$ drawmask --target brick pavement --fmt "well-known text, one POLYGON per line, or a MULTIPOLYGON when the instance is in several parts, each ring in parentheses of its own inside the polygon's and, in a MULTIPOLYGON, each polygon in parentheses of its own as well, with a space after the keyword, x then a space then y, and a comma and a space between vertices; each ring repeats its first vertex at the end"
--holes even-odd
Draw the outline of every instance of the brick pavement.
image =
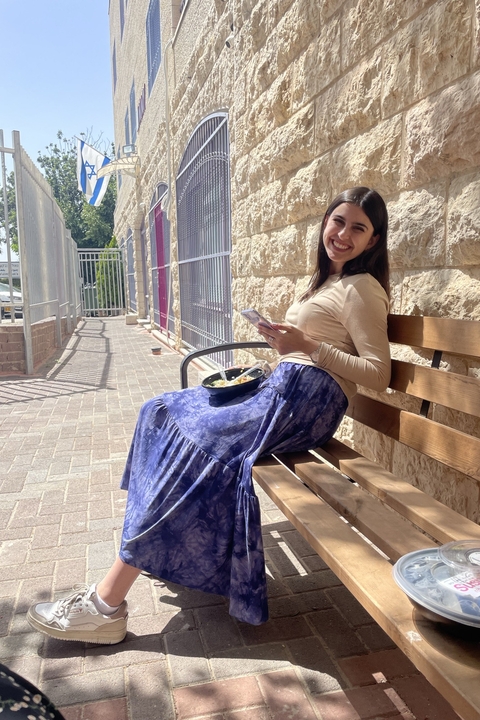
POLYGON ((129 595, 130 616, 128 637, 121 645, 106 647, 56 641, 31 631, 24 617, 31 602, 52 599, 69 590, 74 583, 98 580, 116 555, 126 495, 117 488, 140 404, 155 394, 178 387, 179 356, 166 350, 159 357, 151 355, 151 347, 159 344, 140 326, 126 326, 123 318, 83 320, 60 357, 32 378, 0 378, 0 661, 41 687, 62 710, 67 720, 277 720, 379 720, 387 717, 408 720, 454 720, 458 717, 377 626, 265 495, 261 496, 270 599, 271 621, 257 628, 237 622, 228 615, 225 600, 141 575, 129 595))

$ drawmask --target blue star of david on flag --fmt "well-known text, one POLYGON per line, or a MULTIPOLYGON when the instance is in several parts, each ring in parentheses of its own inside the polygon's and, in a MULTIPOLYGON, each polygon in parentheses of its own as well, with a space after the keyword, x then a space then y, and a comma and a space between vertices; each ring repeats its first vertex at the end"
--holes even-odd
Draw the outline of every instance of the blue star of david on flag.
POLYGON ((91 172, 87 172, 87 178, 90 179, 94 176, 96 175, 95 166, 87 162, 85 162, 85 168, 91 172))
POLYGON ((110 159, 94 148, 87 144, 82 140, 78 139, 77 144, 77 168, 78 188, 85 194, 87 202, 92 205, 96 206, 100 205, 106 191, 110 177, 110 175, 100 178, 97 177, 99 169, 109 163, 110 159))

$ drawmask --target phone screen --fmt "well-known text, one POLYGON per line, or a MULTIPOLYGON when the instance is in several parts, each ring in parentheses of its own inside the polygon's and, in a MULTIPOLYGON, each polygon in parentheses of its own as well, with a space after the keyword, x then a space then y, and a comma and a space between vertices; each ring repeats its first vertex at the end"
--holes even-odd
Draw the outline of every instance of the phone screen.
POLYGON ((261 323, 271 329, 273 329, 269 321, 254 309, 241 310, 241 314, 249 320, 253 325, 257 326, 261 323))

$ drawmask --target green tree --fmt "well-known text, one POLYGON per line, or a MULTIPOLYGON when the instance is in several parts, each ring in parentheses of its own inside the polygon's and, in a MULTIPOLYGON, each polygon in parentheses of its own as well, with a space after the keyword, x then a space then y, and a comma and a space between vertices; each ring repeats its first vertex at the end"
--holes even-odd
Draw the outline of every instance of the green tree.
MULTIPOLYGON (((18 238, 16 216, 15 183, 13 171, 7 175, 7 198, 11 247, 14 252, 18 253, 18 238)), ((6 243, 6 235, 5 218, 4 203, 3 188, 1 188, 0 193, 0 243, 6 243)))
POLYGON ((110 249, 118 248, 116 237, 113 236, 102 252, 99 259, 96 270, 96 288, 98 296, 99 307, 104 308, 123 308, 125 304, 124 281, 123 263, 117 261, 110 249))
MULTIPOLYGON (((62 131, 57 131, 57 141, 47 146, 45 154, 39 153, 37 160, 45 175, 52 189, 54 196, 62 210, 67 228, 71 231, 72 237, 79 247, 103 247, 112 239, 114 222, 113 215, 116 199, 116 185, 115 178, 111 178, 101 205, 97 207, 92 206, 87 203, 83 194, 78 188, 76 138, 65 138, 62 131)), ((102 151, 98 146, 101 140, 94 141, 89 137, 85 141, 102 151)))

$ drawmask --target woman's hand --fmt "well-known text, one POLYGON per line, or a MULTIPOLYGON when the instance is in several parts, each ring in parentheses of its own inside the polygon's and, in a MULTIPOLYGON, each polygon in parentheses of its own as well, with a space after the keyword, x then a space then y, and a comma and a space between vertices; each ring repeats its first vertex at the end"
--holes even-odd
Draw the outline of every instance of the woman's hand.
POLYGON ((308 355, 314 351, 318 346, 319 343, 294 326, 286 324, 272 323, 270 328, 259 322, 257 329, 259 333, 263 336, 270 346, 278 351, 282 355, 292 352, 302 352, 308 355))

